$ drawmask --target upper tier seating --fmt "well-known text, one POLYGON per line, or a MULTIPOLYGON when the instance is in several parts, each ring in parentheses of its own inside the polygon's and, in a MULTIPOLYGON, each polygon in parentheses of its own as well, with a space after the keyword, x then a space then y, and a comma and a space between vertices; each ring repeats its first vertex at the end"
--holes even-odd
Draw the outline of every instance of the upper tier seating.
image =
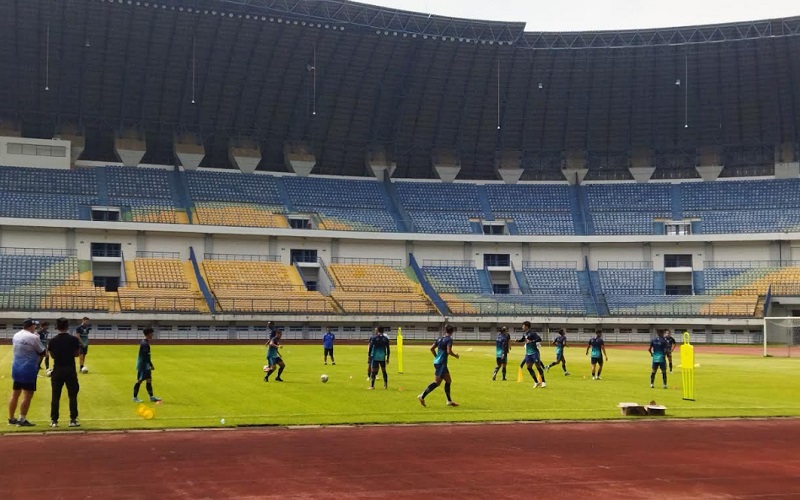
POLYGON ((556 294, 580 294, 580 287, 578 277, 578 272, 576 269, 562 268, 532 268, 528 267, 523 269, 524 275, 531 293, 556 294))
POLYGON ((284 207, 273 177, 268 175, 204 171, 185 171, 190 197, 196 202, 203 201, 212 201, 259 204, 284 207))
POLYGON ((686 183, 683 187, 683 211, 685 217, 698 217, 701 221, 700 232, 707 233, 771 232, 794 231, 800 229, 800 182, 796 179, 776 179, 772 180, 722 181, 704 183, 686 183))
POLYGON ((198 224, 249 227, 265 227, 288 228, 289 224, 282 206, 255 205, 255 204, 220 202, 196 202, 193 210, 198 224))
POLYGON ((513 220, 516 225, 519 234, 524 235, 574 235, 574 225, 571 213, 567 212, 544 212, 540 213, 528 212, 495 212, 495 217, 499 219, 513 220))
POLYGON ((170 172, 163 169, 159 169, 135 167, 106 167, 106 173, 108 185, 108 194, 111 199, 120 198, 161 199, 169 200, 172 198, 170 172))
POLYGON ((403 205, 411 220, 413 231, 423 233, 441 233, 468 234, 473 232, 469 222, 470 218, 483 218, 484 214, 481 207, 477 186, 473 184, 455 183, 397 182, 395 186, 399 202, 403 205))
POLYGON ((64 194, 95 198, 98 192, 96 178, 93 169, 81 169, 69 170, 14 167, 0 166, 0 192, 14 192, 30 194, 37 196, 49 196, 55 194, 64 194))
POLYGON ((565 185, 551 184, 518 184, 514 185, 498 184, 487 184, 485 187, 493 213, 504 212, 570 212, 569 187, 565 185))
POLYGON ((216 298, 222 311, 230 313, 288 312, 297 313, 331 313, 335 310, 330 300, 318 292, 306 289, 297 271, 294 267, 275 262, 235 260, 204 260, 202 265, 208 284, 216 298))
POLYGON ((334 281, 335 288, 331 295, 346 313, 390 313, 413 314, 436 314, 436 309, 424 294, 420 285, 410 279, 401 270, 381 264, 330 264, 329 269, 334 281))
POLYGON ((595 234, 653 234, 653 222, 655 218, 672 218, 670 184, 656 183, 654 184, 592 184, 585 186, 588 202, 588 209, 594 225, 595 234))

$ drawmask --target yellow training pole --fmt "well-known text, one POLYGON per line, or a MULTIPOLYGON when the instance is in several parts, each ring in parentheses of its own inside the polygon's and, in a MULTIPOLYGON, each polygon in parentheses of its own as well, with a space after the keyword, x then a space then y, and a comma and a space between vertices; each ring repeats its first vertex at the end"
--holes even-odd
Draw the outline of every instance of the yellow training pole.
POLYGON ((694 349, 690 342, 690 335, 688 332, 684 332, 683 337, 683 343, 680 350, 681 356, 681 365, 683 388, 683 400, 695 401, 694 388, 694 349))
POLYGON ((397 359, 398 373, 403 374, 403 343, 402 328, 398 326, 397 345, 397 359))

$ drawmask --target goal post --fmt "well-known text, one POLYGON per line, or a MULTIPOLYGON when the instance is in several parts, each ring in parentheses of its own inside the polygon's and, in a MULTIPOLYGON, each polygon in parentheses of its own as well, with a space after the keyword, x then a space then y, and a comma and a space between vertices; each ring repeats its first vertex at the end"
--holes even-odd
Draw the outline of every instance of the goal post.
POLYGON ((800 317, 765 317, 763 331, 763 356, 781 356, 792 357, 794 348, 800 344, 800 317))

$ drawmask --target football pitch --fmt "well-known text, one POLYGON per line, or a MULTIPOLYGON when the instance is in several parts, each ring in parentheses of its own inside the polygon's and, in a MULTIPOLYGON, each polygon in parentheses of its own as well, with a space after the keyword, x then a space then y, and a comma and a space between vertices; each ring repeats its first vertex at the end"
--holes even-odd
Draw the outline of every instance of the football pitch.
MULTIPOLYGON (((696 353, 696 402, 682 400, 679 354, 675 353, 675 370, 669 377, 669 389, 662 389, 659 371, 655 389, 649 389, 650 358, 645 346, 607 347, 609 358, 600 381, 591 380, 589 360, 582 345, 565 350, 571 376, 563 376, 559 365, 546 373, 547 389, 536 388, 526 371, 522 382, 516 382, 523 350, 515 345, 509 356, 508 382, 490 380, 495 363, 494 346, 456 342, 454 349, 462 359, 451 359, 452 398, 462 406, 456 408, 446 407, 443 386, 429 395, 424 409, 416 397, 433 379, 432 356, 425 345, 404 346, 404 373, 399 375, 394 351, 389 370, 389 390, 383 390, 380 373, 374 391, 367 390, 366 346, 337 345, 335 366, 323 366, 321 345, 292 345, 288 340, 281 351, 287 365, 282 382, 263 382, 264 346, 252 345, 153 345, 155 395, 163 398, 163 405, 146 404, 156 412, 151 421, 138 416, 132 396, 138 345, 92 345, 86 364, 91 373, 80 376, 79 404, 82 430, 143 429, 264 425, 367 424, 540 420, 589 420, 621 418, 617 402, 654 402, 666 406, 670 418, 800 416, 800 380, 796 375, 800 362, 796 359, 696 353), (329 375, 329 383, 319 381, 322 374, 329 375)), ((31 431, 49 430, 50 381, 42 375, 28 418, 37 424, 31 431)), ((10 368, 12 357, 10 345, 0 347, 0 397, 5 405, 11 389, 10 368)), ((61 429, 68 429, 66 390, 61 402, 61 429)), ((553 360, 555 350, 548 348, 542 350, 545 364, 553 360)), ((27 430, 14 427, 2 428, 13 433, 27 430)), ((146 399, 144 383, 139 398, 146 399)))

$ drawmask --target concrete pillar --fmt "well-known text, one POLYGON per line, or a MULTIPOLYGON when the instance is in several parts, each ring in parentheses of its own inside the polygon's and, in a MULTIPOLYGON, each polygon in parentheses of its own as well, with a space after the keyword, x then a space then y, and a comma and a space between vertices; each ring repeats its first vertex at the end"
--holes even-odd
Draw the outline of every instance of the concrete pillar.
POLYGON ((496 169, 501 179, 507 184, 514 184, 519 181, 524 171, 521 166, 522 164, 522 154, 518 151, 501 151, 496 160, 496 169))
POLYGON ((712 181, 717 179, 721 173, 724 167, 720 148, 715 146, 705 146, 698 149, 698 165, 695 167, 698 173, 704 181, 712 181))
POLYGON ((284 149, 284 158, 287 169, 299 176, 305 177, 311 173, 316 163, 316 158, 310 146, 299 142, 285 144, 284 149))
POLYGON ((146 151, 146 144, 143 138, 137 136, 132 133, 127 133, 122 137, 115 138, 114 143, 115 150, 123 165, 126 166, 139 166, 146 151))
POLYGON ((566 151, 562 166, 562 174, 570 185, 578 184, 582 183, 588 172, 586 153, 585 151, 566 151))
POLYGON ((229 154, 232 159, 234 164, 244 173, 253 173, 256 169, 261 160, 261 153, 258 144, 247 138, 239 138, 229 145, 229 154))
POLYGON ((182 165, 185 170, 196 170, 201 163, 205 155, 205 150, 201 139, 192 134, 186 133, 176 137, 174 142, 176 155, 179 159, 182 165))
POLYGON ((391 177, 396 169, 397 164, 391 161, 387 152, 382 146, 374 146, 371 150, 367 152, 365 156, 367 169, 380 181, 382 181, 391 177))
POLYGON ((453 182, 461 170, 460 160, 454 150, 438 150, 433 154, 432 159, 433 166, 439 177, 444 182, 453 182))
POLYGON ((85 148, 85 135, 82 129, 80 129, 76 124, 64 124, 58 130, 56 138, 63 140, 70 141, 71 145, 70 150, 71 156, 70 166, 74 167, 80 156, 85 148))

